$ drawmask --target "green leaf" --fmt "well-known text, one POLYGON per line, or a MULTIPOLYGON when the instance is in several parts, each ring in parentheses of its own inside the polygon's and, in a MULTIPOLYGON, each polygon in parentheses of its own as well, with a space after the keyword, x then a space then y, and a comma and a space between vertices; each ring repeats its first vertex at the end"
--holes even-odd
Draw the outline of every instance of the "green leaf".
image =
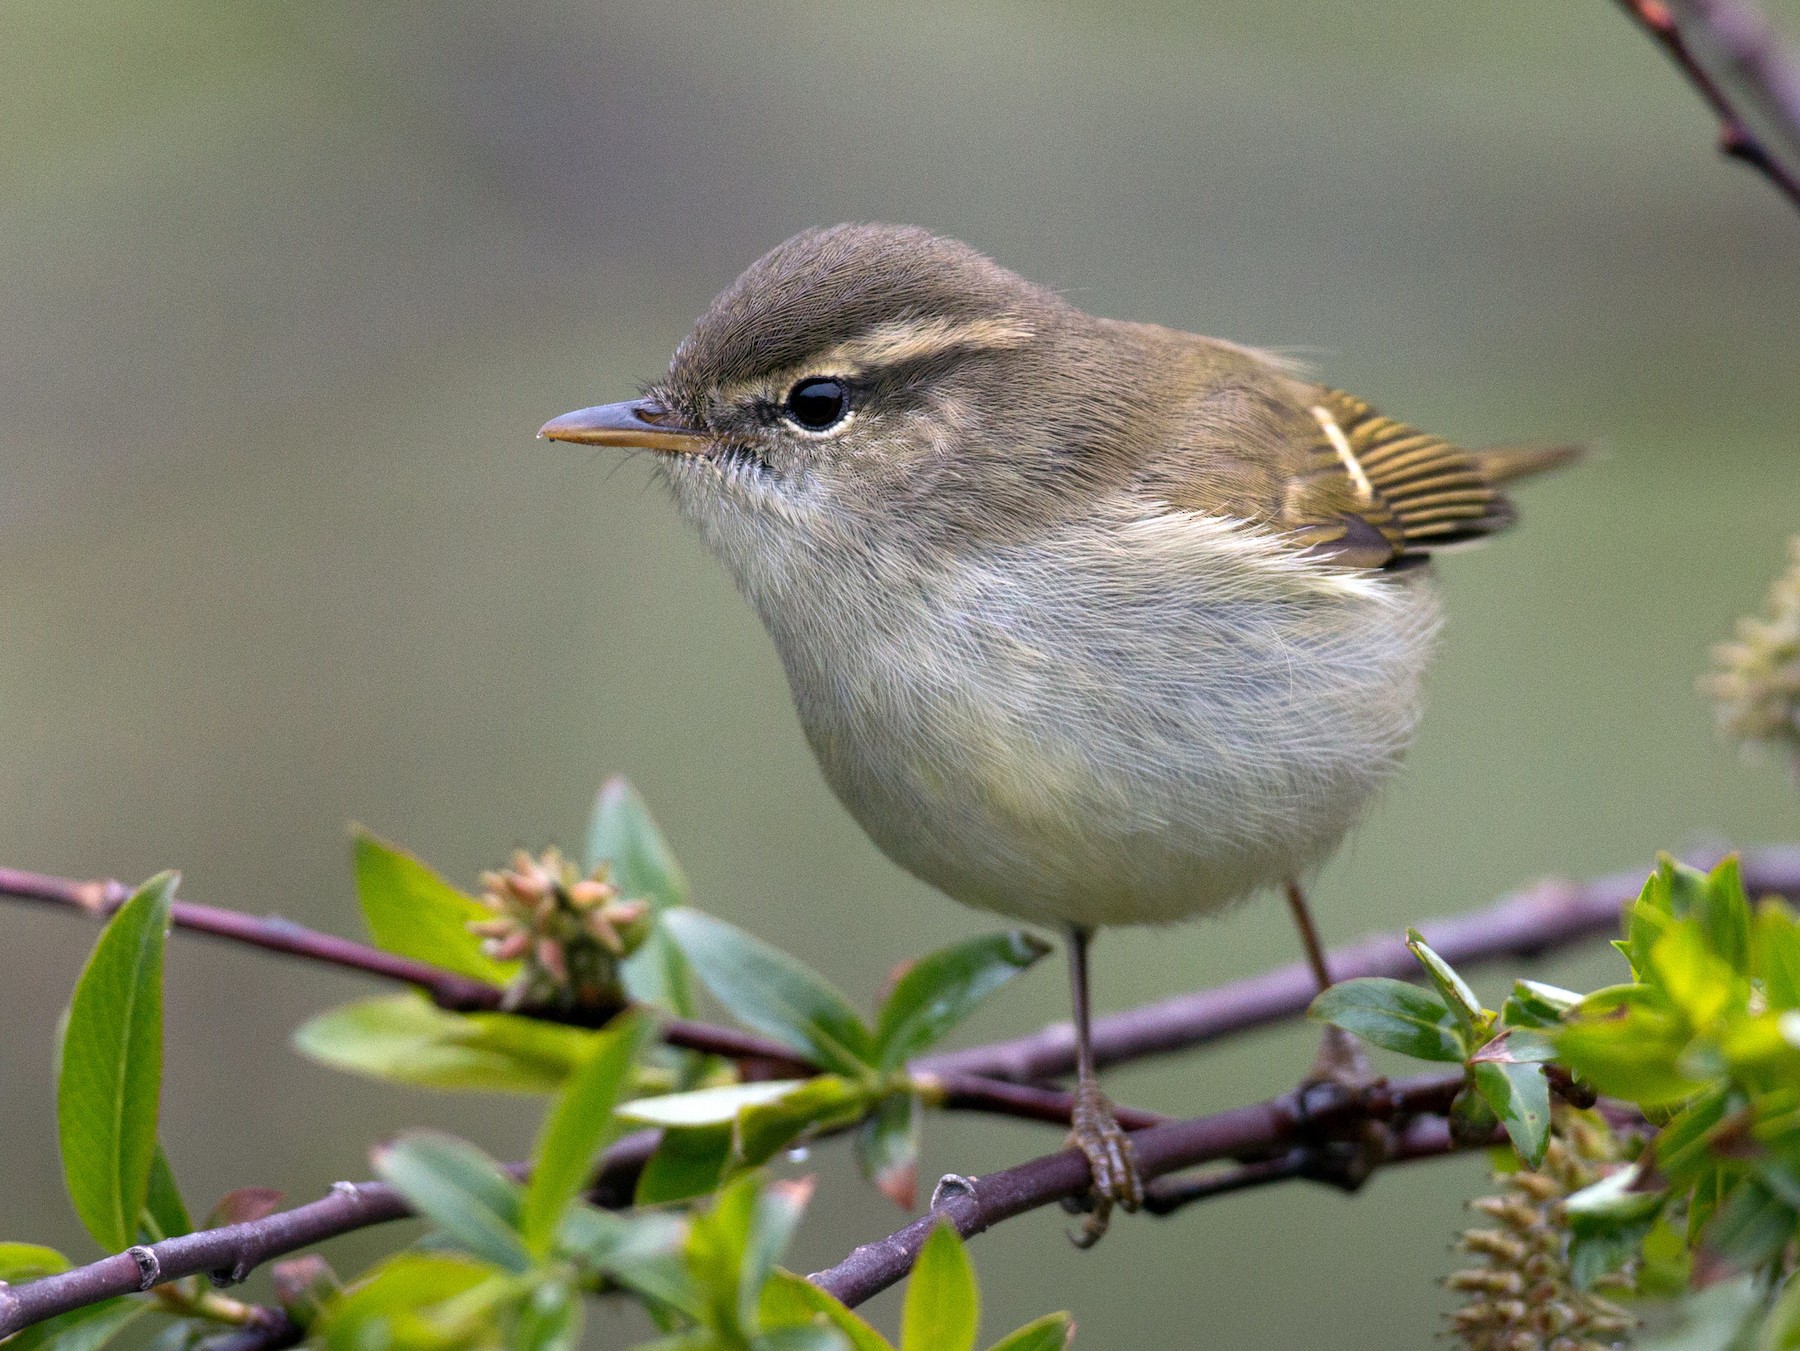
POLYGON ((1322 992, 1314 1001, 1307 1016, 1339 1027, 1376 1045, 1421 1059, 1461 1063, 1467 1052, 1452 1023, 1453 1016, 1443 998, 1434 991, 1389 978, 1373 977, 1341 981, 1322 992))
POLYGON ((922 1110, 918 1094, 900 1093, 885 1097, 858 1130, 854 1142, 856 1159, 863 1176, 900 1207, 909 1211, 917 1207, 918 1157, 922 1110))
POLYGON ((637 1206, 650 1206, 690 1200, 709 1194, 718 1188, 732 1159, 732 1123, 724 1122, 705 1126, 665 1128, 657 1149, 641 1173, 635 1190, 634 1199, 637 1206))
POLYGON ((1757 1178, 1745 1178, 1725 1197, 1706 1230, 1707 1245, 1728 1261, 1745 1269, 1758 1267, 1774 1259, 1795 1235, 1797 1214, 1757 1178))
POLYGON ((743 1327, 755 1326, 764 1287, 790 1244, 813 1191, 813 1181, 806 1179, 771 1181, 757 1192, 748 1233, 745 1240, 738 1290, 738 1312, 743 1327))
POLYGON ((1490 1020, 1482 1005, 1468 985, 1452 967, 1428 945, 1418 930, 1409 928, 1407 932, 1407 946, 1430 980, 1464 1033, 1467 1044, 1472 1047, 1484 1036, 1490 1020))
POLYGON ((474 898, 460 892, 415 857, 359 827, 353 827, 353 853, 358 900, 374 942, 384 950, 498 986, 504 986, 516 972, 518 964, 497 962, 481 952, 481 940, 467 929, 470 922, 492 919, 494 913, 474 898))
POLYGON ((177 873, 165 872, 144 883, 110 920, 83 970, 72 997, 62 1049, 58 1089, 59 1136, 66 1184, 77 1214, 97 1243, 113 1252, 135 1243, 139 1216, 147 1198, 155 1154, 162 1057, 162 989, 163 955, 177 873))
POLYGON ((149 1306, 142 1297, 122 1296, 76 1309, 27 1328, 5 1342, 6 1351, 96 1351, 110 1341, 149 1306))
POLYGON ((1046 1315, 1018 1329, 991 1347, 988 1351, 1063 1351, 1072 1340, 1075 1328, 1073 1320, 1066 1311, 1046 1315))
POLYGON ((1765 1321, 1756 1344, 1756 1351, 1791 1351, 1800 1346, 1800 1273, 1789 1277, 1775 1301, 1765 1321))
POLYGON ((578 1202, 564 1215, 558 1236, 558 1247, 590 1270, 693 1317, 696 1310, 695 1292, 679 1256, 688 1231, 685 1220, 675 1215, 654 1211, 624 1215, 578 1202))
POLYGON ((879 1069, 892 1072, 933 1044, 988 996, 1043 957, 1051 947, 1041 939, 1020 929, 981 937, 937 951, 913 964, 896 984, 880 1010, 875 1036, 879 1069))
POLYGON ((900 1351, 973 1351, 979 1323, 979 1297, 974 1274, 961 1239, 953 1225, 944 1220, 932 1229, 920 1251, 904 1294, 900 1351))
POLYGON ((583 865, 589 873, 604 863, 610 868, 610 878, 624 898, 648 900, 657 910, 686 904, 690 886, 671 849, 641 796, 622 775, 608 779, 595 799, 588 824, 583 865))
POLYGON ((183 1235, 192 1232, 193 1224, 180 1193, 179 1187, 162 1147, 159 1142, 154 1150, 142 1225, 152 1242, 183 1235))
POLYGON ((812 1081, 808 1080, 775 1080, 729 1085, 640 1099, 623 1104, 617 1109, 620 1116, 645 1124, 676 1127, 731 1125, 744 1108, 777 1101, 812 1081))
POLYGON ((1678 1062, 1690 1039, 1681 1019, 1638 1002, 1595 1016, 1586 1016, 1592 997, 1577 1012, 1576 1019, 1553 1035, 1560 1059, 1573 1071, 1603 1093, 1625 1098, 1647 1108, 1679 1103, 1706 1085, 1683 1071, 1678 1062))
POLYGON ((318 1015, 295 1032, 295 1045, 304 1055, 335 1068, 419 1087, 522 1093, 556 1092, 589 1051, 589 1034, 581 1029, 500 1012, 456 1014, 438 1008, 420 994, 406 993, 361 1000, 318 1015))
MULTIPOLYGON (((668 844, 639 794, 622 776, 609 779, 596 797, 588 825, 583 863, 589 873, 603 863, 610 867, 610 877, 625 898, 647 900, 656 912, 687 903, 689 885, 668 844)), ((633 1000, 664 1006, 682 1018, 695 1014, 686 960, 659 924, 654 925, 644 943, 623 965, 621 976, 633 1000)))
POLYGON ((737 1115, 733 1137, 735 1162, 743 1167, 761 1165, 780 1149, 801 1137, 848 1126, 861 1119, 868 1110, 871 1095, 864 1085, 833 1075, 821 1075, 802 1082, 797 1088, 773 1101, 744 1107, 737 1115))
POLYGON ((830 984, 796 959, 726 922, 692 909, 681 906, 665 912, 660 920, 708 989, 737 1020, 830 1069, 855 1076, 867 1072, 874 1059, 872 1035, 847 1000, 830 984))
POLYGON ((1695 1028, 1707 1028, 1733 1008, 1740 1010, 1748 1003, 1749 981, 1714 954, 1700 925, 1692 920, 1675 924, 1656 941, 1651 952, 1651 966, 1664 992, 1695 1028))
POLYGON ((1590 1289, 1600 1278, 1618 1269, 1637 1254, 1645 1237, 1649 1234, 1667 1197, 1663 1190, 1637 1191, 1642 1175, 1636 1166, 1620 1169, 1569 1197, 1564 1205, 1571 1236, 1570 1249, 1571 1277, 1577 1289, 1590 1289))
POLYGON ((1758 907, 1752 935, 1753 964, 1751 972, 1761 981, 1769 1007, 1779 1010, 1800 1008, 1800 926, 1791 910, 1778 899, 1768 898, 1758 907))
POLYGON ((389 1258, 329 1302, 309 1329, 310 1339, 333 1351, 369 1351, 404 1344, 405 1333, 421 1330, 422 1312, 475 1291, 494 1279, 495 1268, 457 1253, 410 1251, 389 1258))
POLYGON ((777 1268, 764 1286, 760 1307, 760 1318, 765 1327, 781 1327, 799 1324, 822 1318, 845 1338, 852 1351, 895 1351, 890 1342, 867 1322, 828 1293, 797 1275, 777 1268))
POLYGON ((823 1324, 784 1327, 762 1333, 754 1340, 754 1351, 847 1351, 846 1341, 837 1329, 823 1324))
POLYGON ((1747 977, 1750 969, 1750 905, 1742 883, 1740 862, 1737 854, 1731 854, 1721 861, 1706 878, 1706 885, 1697 912, 1712 952, 1736 974, 1747 977))
POLYGON ((1563 988, 1528 980, 1518 980, 1501 1010, 1502 1022, 1513 1028, 1543 1029, 1557 1026, 1564 1015, 1581 1002, 1581 995, 1563 988))
POLYGON ((17 1284, 69 1270, 72 1263, 57 1250, 41 1245, 13 1242, 0 1242, 0 1283, 17 1284))
POLYGON ((1549 1086, 1542 1066, 1535 1063, 1478 1061, 1472 1067, 1474 1084, 1506 1130, 1515 1149, 1528 1166, 1535 1168, 1542 1162, 1549 1138, 1550 1122, 1549 1086))
POLYGON ((513 1273, 527 1272, 533 1264, 518 1232, 522 1188, 498 1168, 487 1155, 469 1143, 439 1132, 419 1130, 405 1133, 373 1154, 377 1173, 400 1192, 414 1209, 434 1223, 447 1237, 478 1258, 513 1273))
POLYGON ((1754 1325, 1762 1312, 1764 1297, 1760 1282, 1750 1275, 1736 1279, 1722 1280, 1680 1300, 1677 1328, 1658 1337, 1636 1344, 1636 1351, 1747 1351, 1741 1336, 1754 1325))
POLYGON ((541 1259, 549 1254, 561 1219, 591 1177, 598 1152, 620 1132, 613 1112, 638 1055, 652 1030, 649 1021, 640 1014, 624 1014, 592 1036, 588 1059, 571 1074, 545 1121, 533 1155, 533 1171, 521 1202, 519 1230, 526 1248, 541 1259))
POLYGON ((1708 1144, 1708 1134, 1723 1120, 1729 1097, 1728 1085, 1721 1083, 1711 1087, 1673 1117, 1656 1136, 1654 1148, 1656 1168, 1675 1186, 1689 1186, 1697 1182, 1702 1172, 1711 1168, 1715 1163, 1708 1144))
POLYGON ((549 1280, 538 1283, 523 1302, 508 1340, 510 1351, 573 1351, 579 1346, 583 1322, 582 1300, 564 1281, 549 1280))

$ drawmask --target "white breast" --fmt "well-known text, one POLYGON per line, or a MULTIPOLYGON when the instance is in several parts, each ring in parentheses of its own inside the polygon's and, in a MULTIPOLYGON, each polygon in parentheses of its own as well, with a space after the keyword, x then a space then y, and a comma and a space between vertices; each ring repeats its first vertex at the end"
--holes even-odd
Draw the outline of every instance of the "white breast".
POLYGON ((999 548, 949 571, 923 572, 908 558, 824 550, 771 569, 736 569, 780 648, 804 727, 833 790, 894 861, 962 902, 1043 923, 1161 923, 1216 909, 1323 861, 1396 767, 1413 734, 1438 611, 1424 572, 1384 575, 1322 569, 1258 529, 1176 511, 1149 520, 1088 521, 1040 544, 999 548))

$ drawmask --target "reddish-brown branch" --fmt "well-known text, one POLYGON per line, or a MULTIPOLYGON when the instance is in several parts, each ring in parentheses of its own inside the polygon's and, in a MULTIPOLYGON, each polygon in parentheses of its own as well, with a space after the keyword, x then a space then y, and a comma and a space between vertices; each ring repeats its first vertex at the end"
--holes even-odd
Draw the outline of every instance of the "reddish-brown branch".
MULTIPOLYGON (((1791 147, 1800 147, 1800 71, 1784 51, 1766 19, 1743 0, 1688 0, 1679 6, 1688 27, 1703 35, 1705 46, 1720 55, 1729 66, 1735 86, 1755 104, 1758 115, 1779 129, 1791 147)), ((1800 166, 1771 150, 1752 124, 1752 117, 1689 39, 1675 7, 1661 0, 1618 0, 1622 8, 1663 49, 1718 119, 1720 152, 1754 167, 1794 205, 1800 208, 1800 166)))
MULTIPOLYGON (((1460 1072, 1381 1087, 1357 1095, 1327 1085, 1308 1091, 1304 1101, 1297 1093, 1208 1116, 1169 1122, 1132 1134, 1138 1168, 1146 1180, 1221 1160, 1265 1155, 1284 1145, 1340 1134, 1369 1118, 1390 1121, 1405 1140, 1411 1118, 1423 1112, 1442 1112, 1465 1080, 1460 1072)), ((946 1180, 929 1213, 883 1239, 857 1248, 839 1264, 808 1278, 853 1307, 904 1278, 933 1227, 948 1219, 965 1239, 1019 1214, 1083 1194, 1089 1185, 1088 1167, 1080 1151, 1069 1149, 978 1178, 946 1180)), ((1255 1181, 1270 1182, 1302 1174, 1273 1167, 1255 1181)))
MULTIPOLYGON (((382 1182, 338 1183, 325 1198, 265 1218, 169 1239, 18 1286, 0 1288, 0 1338, 72 1309, 197 1274, 232 1283, 266 1261, 345 1233, 405 1217, 410 1212, 398 1193, 382 1182)), ((1463 1078, 1455 1074, 1377 1089, 1358 1097, 1331 1091, 1302 1103, 1296 1095, 1189 1121, 1159 1121, 1135 1135, 1139 1162, 1151 1177, 1220 1159, 1264 1153, 1309 1131, 1332 1131, 1364 1116, 1404 1120, 1419 1112, 1442 1111, 1463 1078)), ((973 1182, 974 1210, 958 1195, 939 1207, 968 1235, 1021 1211, 1080 1193, 1087 1185, 1086 1162, 1078 1151, 1066 1150, 973 1182)), ((818 1279, 853 1304, 904 1275, 918 1246, 907 1238, 927 1217, 881 1245, 884 1265, 856 1255, 818 1279)), ((645 1131, 624 1138, 608 1149, 588 1195, 597 1204, 615 1207, 628 1203, 637 1177, 656 1146, 657 1132, 645 1131)), ((251 1347, 280 1344, 250 1340, 251 1347)))
MULTIPOLYGON (((1431 946, 1459 969, 1510 957, 1531 957, 1618 930, 1621 906, 1639 892, 1646 873, 1630 871, 1584 882, 1547 882, 1466 914, 1427 921, 1419 926, 1431 946)), ((1095 1057, 1102 1066, 1189 1049, 1243 1031, 1297 1017, 1317 994, 1313 976, 1302 962, 1262 974, 1097 1019, 1092 1026, 1095 1057)), ((922 1057, 913 1063, 914 1072, 939 1075, 965 1074, 1024 1083, 1053 1079, 1073 1071, 1075 1042, 1069 1024, 1057 1024, 1025 1037, 922 1057)), ((1327 957, 1334 977, 1384 976, 1416 980, 1420 972, 1401 935, 1382 935, 1331 950, 1327 957)), ((1800 900, 1800 846, 1776 846, 1745 851, 1741 857, 1745 883, 1752 895, 1774 894, 1800 900)), ((1690 858, 1696 865, 1711 865, 1718 853, 1690 858)))

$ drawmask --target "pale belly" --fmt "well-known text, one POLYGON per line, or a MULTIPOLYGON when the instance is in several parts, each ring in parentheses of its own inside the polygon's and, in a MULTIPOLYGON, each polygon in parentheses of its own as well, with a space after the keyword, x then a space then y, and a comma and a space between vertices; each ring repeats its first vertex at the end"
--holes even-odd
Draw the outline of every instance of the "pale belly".
POLYGON ((907 586, 912 603, 840 589, 819 600, 813 617, 837 639, 828 655, 773 626, 807 734, 832 788, 873 839, 900 865, 964 903, 1045 924, 1157 924, 1218 910, 1258 889, 1307 872, 1332 851, 1396 768, 1413 734, 1438 611, 1425 574, 1323 580, 1295 571, 1288 555, 1239 550, 1196 560, 1191 543, 1166 558, 1168 540, 1146 539, 1159 567, 1116 547, 1083 569, 1012 555, 946 583, 907 586))

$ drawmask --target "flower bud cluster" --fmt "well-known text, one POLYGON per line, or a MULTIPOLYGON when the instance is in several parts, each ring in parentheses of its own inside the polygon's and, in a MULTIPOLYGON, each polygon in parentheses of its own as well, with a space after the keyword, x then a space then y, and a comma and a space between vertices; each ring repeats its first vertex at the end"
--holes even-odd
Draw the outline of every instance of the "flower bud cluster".
POLYGON ((1451 1274, 1444 1284, 1465 1296, 1464 1303, 1449 1316, 1453 1334, 1467 1351, 1610 1351, 1624 1345, 1636 1319, 1617 1304, 1573 1285, 1567 1256, 1569 1232, 1561 1201, 1598 1178, 1614 1147, 1605 1126, 1571 1113, 1562 1113, 1541 1167, 1498 1176, 1499 1194, 1477 1198, 1470 1206, 1493 1225, 1464 1231, 1457 1244, 1459 1251, 1479 1259, 1479 1264, 1451 1274))
POLYGON ((1789 541, 1790 566, 1772 586, 1767 600, 1768 617, 1739 619, 1736 639, 1713 647, 1713 671, 1700 680, 1700 689, 1714 701, 1719 725, 1724 734, 1742 743, 1767 745, 1793 758, 1800 776, 1800 536, 1789 541))
POLYGON ((502 1006, 510 1009, 522 1007, 599 1008, 624 1001, 618 966, 648 934, 650 909, 646 901, 623 898, 604 864, 586 877, 553 847, 537 858, 518 850, 508 868, 482 874, 482 900, 494 917, 473 922, 468 927, 483 939, 483 952, 499 961, 520 961, 520 970, 508 987, 502 1006))

